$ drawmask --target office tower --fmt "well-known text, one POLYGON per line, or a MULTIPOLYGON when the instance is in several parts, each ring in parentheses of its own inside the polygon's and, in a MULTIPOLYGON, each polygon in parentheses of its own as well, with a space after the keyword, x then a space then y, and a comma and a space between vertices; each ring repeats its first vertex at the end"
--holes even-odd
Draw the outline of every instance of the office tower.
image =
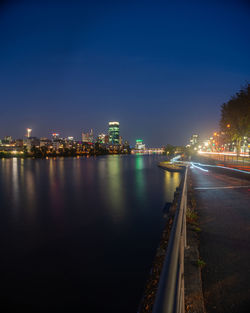
POLYGON ((109 122, 109 143, 113 145, 119 145, 120 133, 119 122, 109 122))
POLYGON ((123 142, 122 136, 119 136, 119 144, 122 145, 122 140, 123 142))
POLYGON ((12 137, 10 136, 6 136, 5 135, 4 140, 5 143, 9 143, 9 145, 12 141, 12 137))
POLYGON ((139 139, 137 139, 136 142, 135 149, 138 150, 145 150, 145 144, 143 144, 143 140, 139 139))
POLYGON ((57 133, 52 133, 52 137, 54 140, 58 140, 59 138, 59 134, 57 133))
POLYGON ((89 139, 92 144, 94 142, 94 138, 93 129, 90 130, 89 139))
POLYGON ((193 146, 197 145, 199 141, 199 136, 197 134, 193 134, 190 140, 190 145, 193 146))
POLYGON ((32 137, 31 136, 32 129, 28 128, 27 127, 27 132, 26 137, 28 138, 32 137))
POLYGON ((86 133, 82 132, 82 142, 89 143, 93 143, 94 136, 93 135, 93 130, 91 129, 89 134, 88 132, 86 133))
POLYGON ((106 135, 102 133, 103 134, 99 134, 98 137, 98 142, 104 144, 105 143, 105 139, 106 135))

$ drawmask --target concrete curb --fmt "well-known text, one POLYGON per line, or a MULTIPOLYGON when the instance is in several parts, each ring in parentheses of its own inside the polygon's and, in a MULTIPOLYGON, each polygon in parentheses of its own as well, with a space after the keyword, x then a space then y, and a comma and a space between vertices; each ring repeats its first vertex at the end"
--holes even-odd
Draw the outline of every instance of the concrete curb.
MULTIPOLYGON (((200 259, 199 250, 199 235, 197 231, 197 226, 187 222, 187 243, 188 247, 185 251, 184 264, 184 274, 185 296, 185 313, 206 313, 205 308, 202 287, 201 268, 198 264, 198 260, 200 259)), ((193 195, 191 179, 189 175, 188 180, 188 207, 196 212, 196 203, 192 200, 193 195)))
POLYGON ((205 309, 202 288, 201 272, 201 268, 198 266, 199 252, 198 248, 199 244, 198 234, 194 231, 191 225, 188 225, 187 230, 187 241, 188 247, 185 251, 184 270, 185 298, 185 311, 189 313, 204 313, 205 309))

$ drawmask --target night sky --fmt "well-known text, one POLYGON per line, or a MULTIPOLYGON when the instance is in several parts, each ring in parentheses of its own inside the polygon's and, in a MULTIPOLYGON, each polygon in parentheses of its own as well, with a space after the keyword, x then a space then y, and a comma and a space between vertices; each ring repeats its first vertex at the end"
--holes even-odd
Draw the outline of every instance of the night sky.
POLYGON ((154 147, 168 144, 185 144, 192 133, 199 133, 203 136, 208 136, 217 129, 220 115, 220 105, 226 101, 250 79, 250 6, 247 1, 77 1, 9 1, 0 2, 0 99, 1 109, 0 138, 10 135, 16 138, 24 136, 26 127, 32 127, 34 136, 48 136, 53 132, 58 132, 63 136, 74 136, 80 139, 81 132, 93 128, 95 135, 101 132, 107 132, 108 121, 118 120, 121 126, 121 135, 133 145, 136 138, 142 138, 148 146, 154 147))

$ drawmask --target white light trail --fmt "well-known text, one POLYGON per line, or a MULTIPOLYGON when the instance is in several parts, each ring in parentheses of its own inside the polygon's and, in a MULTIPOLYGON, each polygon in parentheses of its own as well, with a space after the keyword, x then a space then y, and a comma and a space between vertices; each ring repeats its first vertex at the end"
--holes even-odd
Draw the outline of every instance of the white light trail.
POLYGON ((193 167, 199 169, 203 171, 208 172, 208 170, 202 168, 196 165, 193 165, 195 164, 191 162, 192 167, 191 168, 193 167))
POLYGON ((175 157, 170 160, 172 162, 174 162, 181 158, 181 155, 179 155, 175 157))
MULTIPOLYGON (((248 174, 250 174, 250 172, 245 171, 233 168, 222 166, 214 165, 204 164, 198 163, 194 163, 199 165, 202 166, 211 167, 215 167, 224 169, 228 169, 234 171, 243 173, 248 174)), ((192 162, 191 164, 194 166, 194 165, 192 162)))
POLYGON ((198 190, 206 190, 221 189, 235 189, 246 188, 250 188, 250 185, 246 185, 248 186, 226 186, 210 187, 196 187, 193 189, 198 190))
MULTIPOLYGON (((237 156, 237 153, 233 152, 211 152, 201 151, 201 150, 197 152, 200 154, 204 154, 219 155, 233 156, 237 156)), ((247 153, 240 153, 239 156, 246 157, 250 156, 249 155, 249 153, 245 152, 247 153)))

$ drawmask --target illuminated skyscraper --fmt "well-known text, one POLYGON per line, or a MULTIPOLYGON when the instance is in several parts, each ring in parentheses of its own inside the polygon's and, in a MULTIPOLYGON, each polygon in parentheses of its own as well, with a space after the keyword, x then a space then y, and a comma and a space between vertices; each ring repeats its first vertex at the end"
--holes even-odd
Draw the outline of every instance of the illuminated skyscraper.
POLYGON ((88 143, 92 143, 94 138, 93 131, 91 128, 90 133, 82 133, 82 142, 88 143))
POLYGON ((58 140, 59 138, 59 134, 57 133, 52 133, 52 136, 53 140, 58 140))
POLYGON ((106 135, 102 133, 103 134, 99 134, 98 137, 99 144, 100 143, 104 144, 105 143, 105 139, 106 135))
POLYGON ((140 150, 145 150, 145 144, 143 144, 143 140, 139 139, 137 139, 136 142, 135 149, 140 150))
POLYGON ((190 145, 194 146, 198 144, 199 140, 199 136, 197 134, 193 134, 190 140, 190 145))
POLYGON ((109 122, 109 143, 113 145, 119 145, 120 133, 119 122, 109 122))
POLYGON ((32 137, 31 136, 32 129, 28 128, 27 127, 27 132, 26 137, 28 138, 32 137))

